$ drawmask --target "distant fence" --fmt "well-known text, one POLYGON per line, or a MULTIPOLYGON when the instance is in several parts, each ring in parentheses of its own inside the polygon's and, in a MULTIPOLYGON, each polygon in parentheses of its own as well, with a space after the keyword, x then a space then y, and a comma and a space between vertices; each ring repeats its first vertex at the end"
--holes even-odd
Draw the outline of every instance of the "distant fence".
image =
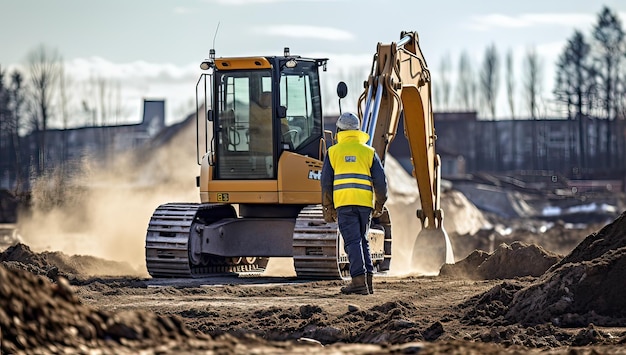
POLYGON ((568 185, 570 187, 579 193, 586 192, 626 192, 624 189, 624 182, 619 180, 569 180, 568 185))

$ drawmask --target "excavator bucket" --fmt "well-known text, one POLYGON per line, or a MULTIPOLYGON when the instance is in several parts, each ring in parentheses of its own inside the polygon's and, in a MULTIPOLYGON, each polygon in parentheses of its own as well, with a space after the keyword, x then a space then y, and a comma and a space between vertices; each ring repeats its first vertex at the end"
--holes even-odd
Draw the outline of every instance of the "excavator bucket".
POLYGON ((413 270, 424 274, 435 275, 439 273, 441 266, 445 263, 454 263, 454 257, 451 243, 448 235, 442 225, 440 228, 430 229, 422 228, 417 237, 414 244, 412 255, 411 265, 413 270))

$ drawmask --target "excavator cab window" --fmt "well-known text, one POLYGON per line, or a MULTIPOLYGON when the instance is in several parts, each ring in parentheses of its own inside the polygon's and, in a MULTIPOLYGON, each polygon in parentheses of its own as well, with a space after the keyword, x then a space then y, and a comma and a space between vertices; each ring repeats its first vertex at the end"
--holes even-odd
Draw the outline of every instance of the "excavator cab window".
POLYGON ((282 71, 279 85, 280 89, 280 106, 286 108, 286 117, 282 121, 283 125, 288 131, 288 136, 296 152, 313 156, 312 152, 308 152, 311 148, 318 149, 322 126, 321 107, 321 102, 319 86, 319 80, 316 63, 312 62, 306 62, 300 61, 295 68, 286 68, 282 71))
POLYGON ((275 179, 274 129, 272 104, 271 75, 271 70, 244 70, 218 73, 218 87, 216 91, 218 98, 218 107, 217 122, 214 122, 215 135, 217 139, 216 151, 217 155, 216 179, 275 179))

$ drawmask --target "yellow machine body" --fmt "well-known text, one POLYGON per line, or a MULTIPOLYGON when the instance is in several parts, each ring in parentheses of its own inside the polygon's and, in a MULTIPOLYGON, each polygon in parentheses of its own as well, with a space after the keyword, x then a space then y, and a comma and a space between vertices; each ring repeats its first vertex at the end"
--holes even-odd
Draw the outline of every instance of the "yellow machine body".
POLYGON ((200 198, 202 203, 238 203, 251 204, 255 203, 264 204, 293 204, 308 205, 321 203, 321 195, 320 180, 322 165, 322 161, 290 152, 284 152, 279 159, 277 176, 276 180, 213 180, 213 167, 208 164, 206 156, 203 161, 200 178, 200 198))

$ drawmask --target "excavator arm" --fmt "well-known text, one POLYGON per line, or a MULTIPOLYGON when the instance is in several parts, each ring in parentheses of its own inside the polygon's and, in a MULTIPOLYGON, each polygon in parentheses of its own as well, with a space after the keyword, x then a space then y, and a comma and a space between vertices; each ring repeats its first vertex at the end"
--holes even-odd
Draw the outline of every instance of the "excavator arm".
MULTIPOLYGON (((396 136, 401 116, 404 122, 404 133, 409 143, 414 176, 416 180, 420 196, 421 208, 417 213, 422 225, 422 230, 434 231, 426 245, 444 242, 445 262, 454 262, 449 239, 443 228, 443 214, 440 204, 440 160, 435 148, 436 135, 435 133, 431 94, 431 76, 419 44, 418 34, 414 32, 402 32, 400 41, 387 44, 378 43, 371 70, 358 103, 359 115, 362 119, 362 130, 370 135, 369 144, 374 148, 384 164, 389 144, 396 136), (444 237, 438 241, 438 236, 444 237)), ((436 259, 428 269, 438 269, 441 265, 436 259)), ((429 249, 422 245, 418 245, 422 232, 416 241, 415 249, 429 249)), ((414 250, 414 260, 418 255, 420 250, 414 250)))

